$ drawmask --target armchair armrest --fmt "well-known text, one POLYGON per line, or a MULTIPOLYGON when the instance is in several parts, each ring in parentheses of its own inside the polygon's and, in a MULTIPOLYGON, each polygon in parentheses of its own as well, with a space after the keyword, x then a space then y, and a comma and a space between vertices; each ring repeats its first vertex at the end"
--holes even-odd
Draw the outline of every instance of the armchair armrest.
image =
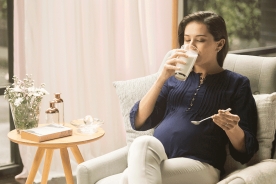
POLYGON ((270 184, 276 181, 276 160, 274 159, 266 159, 261 162, 243 169, 236 171, 228 176, 224 179, 221 181, 217 183, 220 184, 236 184, 235 180, 237 180, 240 184, 243 179, 245 184, 255 184, 259 183, 266 184, 270 184))
POLYGON ((90 160, 86 161, 82 163, 77 166, 77 183, 86 184, 93 184, 97 182, 99 180, 108 176, 120 173, 124 171, 127 167, 127 159, 128 147, 126 146, 124 147, 106 154, 90 160))

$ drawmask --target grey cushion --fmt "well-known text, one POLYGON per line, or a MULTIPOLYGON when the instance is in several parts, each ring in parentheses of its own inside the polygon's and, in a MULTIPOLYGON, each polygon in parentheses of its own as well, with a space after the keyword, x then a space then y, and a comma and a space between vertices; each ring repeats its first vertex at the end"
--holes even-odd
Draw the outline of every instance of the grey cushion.
POLYGON ((113 83, 114 87, 116 88, 116 92, 119 99, 121 111, 126 131, 127 146, 131 144, 135 138, 141 135, 152 135, 153 133, 153 129, 151 129, 147 131, 137 131, 133 130, 130 124, 130 120, 129 115, 130 115, 130 111, 134 104, 143 97, 153 84, 157 78, 158 74, 159 73, 157 73, 148 76, 126 81, 117 81, 113 83))
POLYGON ((276 92, 276 57, 269 57, 251 56, 245 55, 227 54, 223 67, 226 69, 233 71, 248 77, 250 81, 252 92, 254 94, 269 94, 275 92, 276 92))
POLYGON ((275 132, 276 126, 276 91, 275 93, 269 94, 253 95, 256 102, 258 114, 257 135, 257 139, 259 143, 259 150, 252 158, 247 164, 242 165, 231 157, 228 147, 227 148, 227 156, 225 166, 226 175, 238 169, 241 169, 257 163, 263 160, 272 158, 271 157, 271 152, 274 139, 275 132))

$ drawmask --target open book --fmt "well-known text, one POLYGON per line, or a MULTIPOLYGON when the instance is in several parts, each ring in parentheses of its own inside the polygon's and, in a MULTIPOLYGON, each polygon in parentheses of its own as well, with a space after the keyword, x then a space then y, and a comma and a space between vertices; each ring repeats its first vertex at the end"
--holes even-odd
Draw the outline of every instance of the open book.
POLYGON ((56 124, 49 124, 47 125, 38 127, 24 130, 21 130, 21 138, 37 142, 40 142, 58 138, 64 137, 72 135, 72 128, 71 128, 56 124))

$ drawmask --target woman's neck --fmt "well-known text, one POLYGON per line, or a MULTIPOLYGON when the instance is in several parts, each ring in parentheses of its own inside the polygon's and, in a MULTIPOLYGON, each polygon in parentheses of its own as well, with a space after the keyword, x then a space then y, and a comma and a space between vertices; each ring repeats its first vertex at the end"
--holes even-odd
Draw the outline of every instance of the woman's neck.
POLYGON ((223 71, 224 69, 218 65, 210 66, 210 65, 206 67, 207 66, 201 66, 195 65, 193 69, 194 72, 197 73, 201 73, 201 77, 204 78, 208 75, 219 73, 223 71))

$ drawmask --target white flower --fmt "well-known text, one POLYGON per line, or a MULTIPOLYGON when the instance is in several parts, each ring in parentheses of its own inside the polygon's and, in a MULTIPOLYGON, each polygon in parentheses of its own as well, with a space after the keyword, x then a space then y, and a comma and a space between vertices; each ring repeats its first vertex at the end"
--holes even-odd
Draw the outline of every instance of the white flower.
POLYGON ((43 96, 41 94, 37 92, 38 93, 34 93, 31 95, 36 97, 43 96))
POLYGON ((42 92, 44 94, 48 94, 50 93, 43 88, 39 88, 38 90, 42 92))
POLYGON ((14 105, 18 107, 21 103, 23 100, 23 98, 17 98, 14 103, 14 105))
POLYGON ((33 85, 32 87, 30 87, 26 90, 30 93, 32 93, 36 91, 35 87, 33 85))
POLYGON ((34 94, 35 92, 36 94, 36 90, 35 87, 32 86, 32 87, 27 88, 27 95, 29 96, 33 96, 34 94))
POLYGON ((23 90, 18 86, 13 87, 15 88, 9 88, 14 92, 23 92, 23 90))
POLYGON ((11 85, 14 87, 7 87, 4 93, 4 96, 10 103, 16 105, 14 106, 18 106, 24 101, 32 106, 34 104, 40 103, 41 100, 44 95, 49 94, 43 87, 45 86, 45 84, 41 84, 41 87, 37 88, 34 86, 34 82, 31 78, 31 75, 25 75, 27 76, 25 79, 21 80, 19 79, 15 76, 13 77, 14 81, 15 82, 11 85))

